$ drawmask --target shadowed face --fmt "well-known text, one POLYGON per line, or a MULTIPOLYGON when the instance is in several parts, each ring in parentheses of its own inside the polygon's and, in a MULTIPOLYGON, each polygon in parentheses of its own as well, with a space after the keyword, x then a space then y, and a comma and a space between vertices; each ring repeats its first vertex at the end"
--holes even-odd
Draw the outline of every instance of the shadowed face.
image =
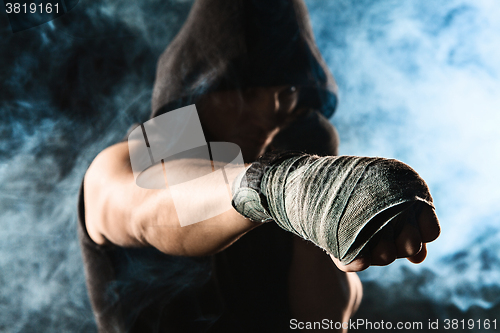
POLYGON ((200 117, 207 141, 223 141, 236 143, 241 149, 245 162, 250 162, 262 155, 267 147, 279 131, 299 115, 303 110, 296 109, 298 98, 298 88, 291 86, 278 86, 274 87, 266 87, 250 88, 243 90, 233 90, 213 92, 203 96, 198 104, 200 117))

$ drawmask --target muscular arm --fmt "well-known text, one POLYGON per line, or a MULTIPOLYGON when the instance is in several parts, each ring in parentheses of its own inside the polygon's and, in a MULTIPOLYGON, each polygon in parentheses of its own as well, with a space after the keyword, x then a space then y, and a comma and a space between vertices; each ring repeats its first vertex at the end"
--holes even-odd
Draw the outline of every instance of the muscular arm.
MULTIPOLYGON (((92 163, 84 177, 84 195, 86 224, 89 235, 98 244, 111 243, 120 246, 152 246, 167 254, 176 255, 201 256, 215 253, 227 247, 248 231, 259 225, 243 217, 232 208, 224 213, 197 223, 182 227, 179 222, 170 191, 166 189, 156 190, 140 188, 136 185, 130 164, 127 142, 121 142, 108 148, 99 154, 92 163)), ((210 200, 218 200, 210 190, 210 183, 185 199, 193 210, 204 209, 210 200)), ((238 169, 225 169, 229 179, 236 177, 238 169)))

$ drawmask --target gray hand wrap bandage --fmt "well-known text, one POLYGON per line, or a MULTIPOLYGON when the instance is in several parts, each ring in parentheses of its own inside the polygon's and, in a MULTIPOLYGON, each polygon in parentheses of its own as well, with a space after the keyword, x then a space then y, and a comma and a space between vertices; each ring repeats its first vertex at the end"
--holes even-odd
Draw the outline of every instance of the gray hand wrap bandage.
POLYGON ((256 221, 265 222, 273 220, 284 229, 312 242, 324 249, 345 264, 351 263, 355 258, 378 231, 402 213, 417 212, 415 203, 422 203, 433 207, 432 198, 424 181, 413 169, 401 162, 389 159, 348 156, 334 156, 322 157, 297 153, 285 152, 263 157, 236 179, 233 188, 233 207, 244 216, 256 221))

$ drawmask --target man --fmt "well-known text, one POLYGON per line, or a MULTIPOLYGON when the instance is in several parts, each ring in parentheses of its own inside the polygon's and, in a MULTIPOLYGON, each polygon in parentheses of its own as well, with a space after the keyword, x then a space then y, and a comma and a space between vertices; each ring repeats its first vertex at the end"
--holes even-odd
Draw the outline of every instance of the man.
MULTIPOLYGON (((248 170, 242 175, 239 170, 228 170, 235 208, 200 222, 181 228, 170 190, 149 190, 138 187, 134 180, 127 143, 121 142, 101 152, 92 163, 85 177, 79 204, 80 234, 90 296, 99 329, 103 332, 257 332, 280 332, 289 330, 291 317, 301 321, 323 320, 347 321, 358 307, 361 297, 361 283, 354 272, 372 265, 385 265, 402 256, 419 263, 426 257, 425 243, 438 237, 439 228, 426 187, 418 183, 419 191, 419 210, 404 209, 382 219, 383 213, 374 216, 377 227, 367 233, 363 224, 350 243, 330 232, 325 234, 316 231, 329 229, 333 222, 315 216, 342 213, 332 206, 345 199, 315 192, 308 185, 325 184, 324 189, 356 187, 352 176, 339 176, 348 168, 340 168, 338 179, 330 172, 339 159, 328 157, 337 154, 338 138, 335 128, 327 121, 336 107, 336 85, 315 45, 303 1, 198 0, 181 31, 160 58, 153 97, 153 117, 195 103, 207 141, 225 141, 235 143, 240 147, 248 170), (307 182, 313 167, 330 173, 307 182), (299 150, 303 153, 273 153, 274 148, 299 150), (299 203, 296 195, 302 193, 309 201, 299 203), (256 199, 242 194, 255 192, 260 198, 256 199), (340 186, 330 183, 342 179, 346 181, 340 186), (345 247, 332 247, 334 243, 347 243, 345 247), (393 216, 399 223, 386 224, 393 216), (286 201, 287 213, 279 211, 286 201), (247 175, 248 181, 238 181, 247 175)), ((395 180, 370 165, 388 164, 384 161, 350 159, 349 169, 366 162, 365 170, 374 171, 360 173, 359 184, 376 178, 395 180)), ((209 185, 189 195, 187 205, 196 211, 205 209, 214 199, 209 185)), ((181 160, 171 162, 187 173, 197 166, 181 160)), ((350 219, 342 215, 339 219, 353 236, 350 219)), ((407 202, 398 201, 383 212, 389 212, 407 202)), ((354 213, 366 210, 352 203, 349 209, 354 213)))

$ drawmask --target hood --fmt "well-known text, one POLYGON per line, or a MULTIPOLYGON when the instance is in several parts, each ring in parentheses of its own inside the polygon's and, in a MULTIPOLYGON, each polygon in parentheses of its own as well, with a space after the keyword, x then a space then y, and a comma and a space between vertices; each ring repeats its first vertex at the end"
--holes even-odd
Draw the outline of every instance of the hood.
POLYGON ((212 91, 283 85, 292 85, 301 86, 298 106, 316 109, 328 118, 332 115, 337 104, 337 86, 323 59, 315 43, 305 4, 302 0, 198 0, 194 4, 184 25, 172 42, 159 58, 152 102, 152 117, 196 102, 200 96, 212 91))

